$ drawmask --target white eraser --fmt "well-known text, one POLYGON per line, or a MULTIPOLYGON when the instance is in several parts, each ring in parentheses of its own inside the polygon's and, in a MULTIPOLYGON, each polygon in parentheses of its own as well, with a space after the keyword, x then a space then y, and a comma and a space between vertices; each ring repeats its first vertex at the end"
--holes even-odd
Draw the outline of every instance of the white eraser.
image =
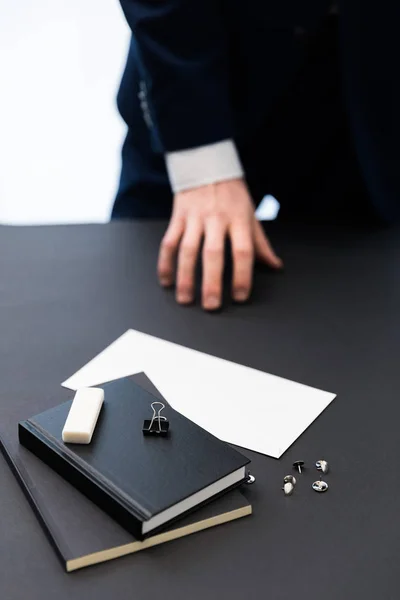
POLYGON ((99 388, 80 388, 76 393, 74 398, 67 418, 62 433, 62 440, 67 443, 84 444, 89 444, 91 440, 104 399, 104 391, 99 388))

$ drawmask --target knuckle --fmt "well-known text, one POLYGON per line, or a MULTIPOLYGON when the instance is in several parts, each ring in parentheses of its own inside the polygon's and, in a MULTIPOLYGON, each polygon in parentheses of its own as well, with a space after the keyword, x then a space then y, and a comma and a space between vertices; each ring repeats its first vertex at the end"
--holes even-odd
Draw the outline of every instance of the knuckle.
POLYGON ((196 244, 195 244, 191 242, 183 242, 181 248, 182 253, 186 255, 191 257, 195 255, 196 254, 197 248, 196 244))
POLYGON ((253 249, 251 245, 241 245, 243 246, 239 246, 234 249, 234 255, 237 259, 242 260, 247 260, 252 258, 253 254, 253 249))
POLYGON ((180 294, 189 294, 192 292, 193 288, 192 282, 187 278, 183 278, 185 279, 179 280, 177 285, 177 289, 180 294))
POLYGON ((227 211, 225 207, 217 206, 212 210, 212 216, 216 223, 225 223, 227 219, 227 211))
POLYGON ((214 282, 209 282, 211 283, 205 283, 203 290, 205 294, 205 295, 212 296, 219 296, 221 292, 221 287, 218 283, 214 282))
POLYGON ((174 239, 170 237, 165 237, 162 241, 162 242, 161 246, 163 250, 170 251, 174 250, 176 247, 176 243, 174 239))
POLYGON ((247 279, 242 280, 238 277, 234 282, 234 288, 235 292, 245 292, 246 294, 250 291, 251 287, 250 283, 247 279))
POLYGON ((249 288, 251 284, 252 277, 252 273, 250 268, 239 268, 234 269, 234 274, 233 279, 234 287, 249 288))
POLYGON ((165 277, 170 277, 172 274, 172 269, 170 268, 166 265, 160 265, 157 271, 158 271, 158 276, 162 278, 165 277))
POLYGON ((222 247, 215 245, 206 245, 204 249, 204 256, 208 258, 215 258, 219 257, 222 251, 222 247))
POLYGON ((160 260, 158 266, 157 270, 158 274, 162 276, 165 275, 169 274, 169 272, 170 270, 168 266, 165 262, 160 260))

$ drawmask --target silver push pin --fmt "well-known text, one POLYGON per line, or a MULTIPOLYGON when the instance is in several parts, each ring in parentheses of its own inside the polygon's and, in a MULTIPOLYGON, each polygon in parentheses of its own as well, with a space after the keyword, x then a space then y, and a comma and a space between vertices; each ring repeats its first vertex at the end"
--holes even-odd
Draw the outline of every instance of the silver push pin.
POLYGON ((245 482, 247 485, 251 485, 255 483, 256 479, 254 475, 253 475, 249 472, 247 472, 247 480, 246 478, 245 482))
POLYGON ((143 425, 142 431, 145 436, 159 436, 164 437, 168 435, 169 427, 169 422, 166 417, 161 415, 161 413, 165 406, 162 402, 156 401, 150 405, 153 411, 153 415, 151 419, 145 419, 143 425), (156 410, 156 406, 159 406, 158 410, 156 410))
POLYGON ((304 467, 304 461, 296 461, 293 463, 293 467, 298 470, 299 474, 303 473, 302 472, 302 467, 304 467))
POLYGON ((288 496, 292 495, 295 486, 297 482, 295 477, 291 475, 288 475, 284 477, 284 485, 282 489, 283 490, 285 495, 288 496))
POLYGON ((312 485, 313 490, 317 492, 325 492, 327 491, 329 486, 328 485, 325 481, 319 480, 317 481, 315 481, 312 485))
POLYGON ((318 471, 320 471, 325 474, 328 473, 329 469, 329 466, 327 461, 323 460, 318 460, 316 463, 316 467, 318 471))

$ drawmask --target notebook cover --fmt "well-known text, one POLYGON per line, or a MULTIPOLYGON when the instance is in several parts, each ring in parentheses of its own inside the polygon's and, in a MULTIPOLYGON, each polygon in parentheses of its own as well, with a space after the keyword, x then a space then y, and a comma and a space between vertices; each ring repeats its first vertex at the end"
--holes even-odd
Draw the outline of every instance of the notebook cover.
POLYGON ((251 504, 239 490, 234 490, 193 512, 163 532, 149 537, 144 541, 137 540, 103 511, 25 448, 20 448, 17 454, 13 454, 5 440, 0 439, 0 448, 65 570, 70 572, 125 556, 247 516, 252 513, 251 504))
POLYGON ((105 392, 105 399, 91 444, 87 445, 67 445, 62 442, 62 431, 72 400, 57 406, 19 424, 19 438, 21 443, 89 498, 138 539, 143 539, 142 524, 152 517, 249 463, 249 459, 167 406, 163 413, 170 421, 170 435, 166 438, 144 437, 142 431, 143 421, 152 414, 151 404, 156 398, 129 378, 122 378, 101 386, 105 392))

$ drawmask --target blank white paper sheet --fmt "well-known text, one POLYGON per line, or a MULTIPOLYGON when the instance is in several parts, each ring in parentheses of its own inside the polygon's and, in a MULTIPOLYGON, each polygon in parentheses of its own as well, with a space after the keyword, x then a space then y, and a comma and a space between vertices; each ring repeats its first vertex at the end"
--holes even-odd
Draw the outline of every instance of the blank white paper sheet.
POLYGON ((84 387, 97 386, 108 381, 142 372, 149 378, 172 407, 223 441, 276 458, 280 457, 334 399, 336 395, 178 345, 135 330, 129 330, 63 383, 64 387, 74 390, 84 387))

